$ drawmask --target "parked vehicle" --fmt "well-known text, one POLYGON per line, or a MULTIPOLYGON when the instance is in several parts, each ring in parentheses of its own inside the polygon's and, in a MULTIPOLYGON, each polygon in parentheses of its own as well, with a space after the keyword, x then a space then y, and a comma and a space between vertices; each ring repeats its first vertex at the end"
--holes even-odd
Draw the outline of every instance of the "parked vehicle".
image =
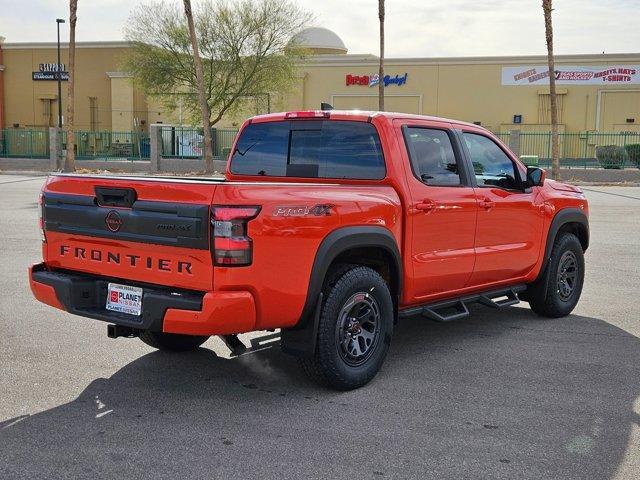
POLYGON ((74 314, 108 322, 108 335, 135 337, 162 350, 184 351, 197 348, 212 335, 221 335, 232 346, 240 344, 234 334, 280 328, 282 349, 300 358, 306 372, 321 382, 342 390, 360 387, 371 380, 384 362, 398 318, 419 315, 442 323, 467 317, 470 302, 500 309, 525 299, 537 314, 547 317, 567 316, 579 301, 584 279, 584 253, 589 245, 588 204, 580 188, 546 179, 543 169, 524 166, 494 135, 479 126, 447 119, 403 114, 330 111, 303 111, 256 116, 243 124, 232 150, 224 179, 78 175, 53 175, 47 180, 40 199, 44 262, 30 267, 31 289, 38 300, 74 314))

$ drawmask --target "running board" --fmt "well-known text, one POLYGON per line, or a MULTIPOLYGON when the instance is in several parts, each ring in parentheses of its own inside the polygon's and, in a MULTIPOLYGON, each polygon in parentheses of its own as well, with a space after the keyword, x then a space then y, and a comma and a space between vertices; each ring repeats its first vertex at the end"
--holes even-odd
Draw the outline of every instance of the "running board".
POLYGON ((401 318, 421 315, 438 322, 449 322, 466 318, 469 314, 468 306, 473 303, 478 303, 485 306, 496 309, 504 308, 519 303, 518 294, 526 289, 526 285, 522 284, 504 289, 500 289, 427 304, 402 310, 398 313, 401 318))

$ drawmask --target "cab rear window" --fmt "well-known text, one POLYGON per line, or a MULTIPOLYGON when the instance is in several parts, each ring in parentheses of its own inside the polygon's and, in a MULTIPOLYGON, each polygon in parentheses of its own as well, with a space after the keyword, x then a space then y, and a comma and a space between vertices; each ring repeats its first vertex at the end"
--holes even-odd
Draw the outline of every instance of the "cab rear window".
POLYGON ((293 120, 250 124, 242 132, 232 156, 230 169, 233 174, 286 177, 365 179, 381 179, 385 177, 385 165, 379 138, 375 127, 369 123, 349 121, 313 120, 293 120))

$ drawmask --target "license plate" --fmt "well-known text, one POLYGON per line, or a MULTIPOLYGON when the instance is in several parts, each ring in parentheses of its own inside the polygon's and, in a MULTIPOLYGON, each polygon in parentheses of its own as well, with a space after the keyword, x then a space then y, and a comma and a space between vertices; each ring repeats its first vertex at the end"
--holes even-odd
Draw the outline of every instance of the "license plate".
POLYGON ((108 288, 106 304, 106 309, 122 313, 139 316, 141 314, 142 304, 143 289, 141 288, 124 285, 109 283, 108 288))

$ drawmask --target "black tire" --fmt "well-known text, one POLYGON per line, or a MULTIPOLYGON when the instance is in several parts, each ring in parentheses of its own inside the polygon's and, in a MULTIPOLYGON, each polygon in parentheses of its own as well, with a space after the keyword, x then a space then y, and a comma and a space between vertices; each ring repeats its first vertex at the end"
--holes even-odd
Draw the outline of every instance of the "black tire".
POLYGON ((151 331, 144 331, 139 334, 140 340, 152 347, 165 351, 183 352, 196 349, 206 341, 210 336, 198 336, 175 334, 151 331))
POLYGON ((378 273, 370 268, 359 266, 339 266, 329 278, 324 288, 325 299, 321 308, 316 349, 313 357, 300 359, 304 371, 316 382, 340 390, 350 390, 363 386, 373 379, 383 363, 389 348, 393 331, 394 307, 388 285, 378 273))
POLYGON ((568 315, 572 312, 579 300, 584 282, 584 256, 581 244, 578 238, 572 233, 564 232, 557 235, 554 243, 550 259, 544 271, 536 282, 528 287, 525 297, 533 311, 538 315, 551 318, 558 318, 568 315))

